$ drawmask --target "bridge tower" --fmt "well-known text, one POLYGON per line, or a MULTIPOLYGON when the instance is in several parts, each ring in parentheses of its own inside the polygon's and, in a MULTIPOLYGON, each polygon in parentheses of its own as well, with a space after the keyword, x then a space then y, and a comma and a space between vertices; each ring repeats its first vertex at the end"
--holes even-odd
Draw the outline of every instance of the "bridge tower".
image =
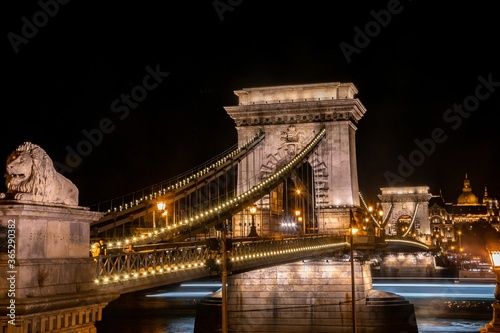
POLYGON ((355 135, 357 129, 356 125, 366 111, 362 103, 355 97, 358 92, 354 84, 350 83, 324 83, 250 88, 234 91, 239 99, 238 105, 224 107, 235 122, 240 145, 246 142, 258 132, 264 132, 265 138, 263 142, 257 149, 238 165, 238 192, 246 191, 276 171, 300 152, 309 141, 325 127, 326 135, 317 148, 300 169, 285 182, 256 203, 256 213, 245 210, 233 218, 233 231, 236 236, 247 235, 251 224, 255 225, 257 234, 264 236, 287 233, 293 234, 310 233, 344 233, 349 225, 349 211, 359 207, 355 135))
POLYGON ((378 196, 381 202, 382 208, 386 214, 384 227, 387 235, 393 235, 405 237, 408 236, 412 237, 430 245, 431 241, 432 231, 430 227, 429 214, 429 201, 432 196, 429 191, 429 186, 403 186, 401 187, 393 187, 381 188, 381 192, 378 196))

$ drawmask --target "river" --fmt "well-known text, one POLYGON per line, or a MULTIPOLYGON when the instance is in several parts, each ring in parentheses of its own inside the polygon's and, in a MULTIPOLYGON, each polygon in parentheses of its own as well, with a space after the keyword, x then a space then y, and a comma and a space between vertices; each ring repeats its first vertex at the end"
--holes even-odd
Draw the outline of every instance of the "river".
MULTIPOLYGON (((396 293, 406 298, 414 305, 417 318, 417 324, 420 333, 461 332, 459 333, 479 332, 479 328, 490 322, 492 316, 492 312, 490 304, 494 302, 493 295, 494 283, 457 283, 442 281, 386 281, 376 280, 373 289, 383 290, 396 293)), ((200 284, 188 283, 167 288, 122 295, 103 310, 103 320, 96 324, 98 333, 193 333, 196 313, 196 303, 204 296, 218 289, 220 285, 215 281, 207 281, 200 284)))

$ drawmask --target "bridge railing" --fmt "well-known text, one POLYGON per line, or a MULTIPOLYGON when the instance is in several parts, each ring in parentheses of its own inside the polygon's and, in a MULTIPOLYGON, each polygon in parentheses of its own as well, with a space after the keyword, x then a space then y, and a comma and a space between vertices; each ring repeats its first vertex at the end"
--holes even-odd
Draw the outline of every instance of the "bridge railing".
MULTIPOLYGON (((208 270, 207 263, 216 261, 221 259, 221 251, 202 242, 198 245, 183 247, 170 247, 141 252, 112 254, 96 257, 97 264, 96 283, 105 284, 116 282, 122 282, 136 278, 154 276, 165 273, 197 268, 203 268, 208 270)), ((280 239, 260 239, 240 241, 234 241, 228 254, 233 262, 243 262, 248 259, 262 261, 262 265, 271 258, 282 257, 291 257, 292 253, 305 253, 324 246, 341 246, 346 243, 344 236, 316 235, 308 237, 295 237, 280 239)))
POLYGON ((156 272, 160 273, 164 271, 176 270, 185 266, 202 266, 205 261, 215 255, 205 246, 196 246, 198 247, 160 249, 142 252, 124 253, 119 253, 96 257, 97 263, 97 279, 102 278, 107 282, 111 279, 117 280, 131 278, 135 276, 151 274, 156 272))

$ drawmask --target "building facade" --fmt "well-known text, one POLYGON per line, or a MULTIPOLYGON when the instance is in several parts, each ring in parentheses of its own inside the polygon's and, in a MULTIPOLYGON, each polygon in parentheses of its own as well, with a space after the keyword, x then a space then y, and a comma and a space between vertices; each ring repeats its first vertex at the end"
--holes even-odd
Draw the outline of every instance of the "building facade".
POLYGON ((479 199, 472 191, 471 183, 465 174, 462 192, 457 199, 456 203, 446 202, 441 192, 437 195, 430 194, 428 186, 381 188, 381 193, 378 197, 384 213, 383 223, 386 235, 406 236, 415 238, 427 244, 449 248, 453 244, 459 244, 463 225, 466 223, 487 222, 500 233, 499 216, 500 209, 499 200, 489 196, 486 187, 482 199, 479 199))
POLYGON ((485 188, 482 199, 480 199, 473 193, 470 180, 465 174, 462 191, 455 203, 446 202, 441 193, 432 197, 429 202, 429 219, 434 239, 439 243, 446 244, 460 242, 460 238, 463 225, 467 223, 487 222, 498 231, 500 231, 499 222, 499 215, 500 207, 498 199, 493 198, 488 195, 487 188, 485 188))

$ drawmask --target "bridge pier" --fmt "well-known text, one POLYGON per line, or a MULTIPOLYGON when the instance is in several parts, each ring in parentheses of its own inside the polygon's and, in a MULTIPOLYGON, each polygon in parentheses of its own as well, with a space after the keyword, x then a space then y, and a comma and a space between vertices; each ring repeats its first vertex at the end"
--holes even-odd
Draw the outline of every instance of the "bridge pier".
POLYGON ((96 265, 89 251, 90 223, 99 219, 102 213, 91 212, 85 207, 34 204, 16 200, 3 200, 0 204, 0 236, 2 240, 0 259, 0 289, 5 292, 0 293, 0 320, 2 333, 58 332, 63 333, 96 333, 95 322, 101 320, 102 310, 109 302, 117 298, 119 294, 98 292, 95 282, 96 265))
MULTIPOLYGON (((352 332, 352 308, 350 263, 337 261, 333 258, 323 258, 322 260, 304 261, 245 272, 229 276, 227 293, 228 313, 228 325, 231 332, 352 332)), ((355 262, 355 287, 357 332, 362 333, 409 332, 418 333, 413 304, 396 294, 372 290, 372 278, 369 265, 355 262)), ((213 306, 216 294, 211 299, 212 304, 202 304, 203 313, 198 313, 195 325, 195 333, 212 332, 207 323, 210 319, 206 312, 218 308, 213 306)))

